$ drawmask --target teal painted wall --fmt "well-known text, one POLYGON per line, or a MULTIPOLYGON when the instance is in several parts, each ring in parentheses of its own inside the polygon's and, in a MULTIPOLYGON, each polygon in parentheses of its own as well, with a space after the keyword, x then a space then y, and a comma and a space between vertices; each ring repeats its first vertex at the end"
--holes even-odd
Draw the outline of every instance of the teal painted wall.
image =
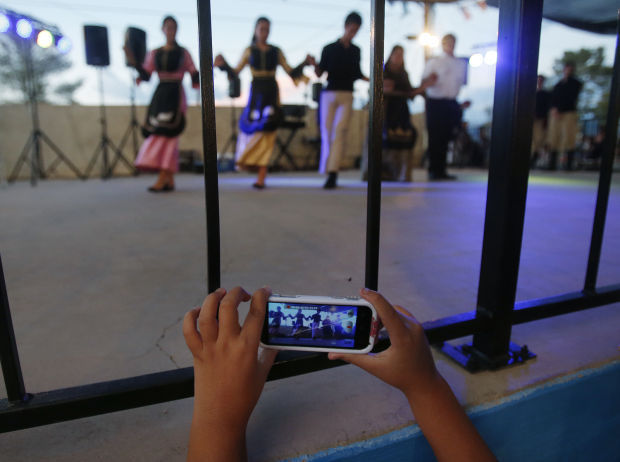
MULTIPOLYGON (((500 461, 505 462, 540 461, 551 462, 555 461, 620 462, 620 360, 599 368, 581 371, 520 392, 494 403, 473 408, 468 413, 477 428, 500 461)), ((435 461, 432 451, 418 427, 414 425, 373 439, 288 460, 296 462, 328 462, 435 461)))

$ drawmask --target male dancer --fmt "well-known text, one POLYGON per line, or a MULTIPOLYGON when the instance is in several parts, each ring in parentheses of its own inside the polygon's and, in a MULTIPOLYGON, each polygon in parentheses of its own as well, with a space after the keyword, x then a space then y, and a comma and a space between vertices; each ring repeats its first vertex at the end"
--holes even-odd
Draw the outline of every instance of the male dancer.
POLYGON ((428 136, 429 174, 429 180, 433 181, 448 180, 455 180, 456 176, 448 175, 446 168, 446 159, 449 140, 454 138, 456 129, 461 125, 462 109, 469 107, 470 103, 466 102, 461 105, 456 101, 461 86, 465 84, 467 64, 462 60, 455 57, 454 52, 456 40, 455 35, 447 34, 442 39, 443 55, 430 59, 427 63, 423 75, 423 85, 428 85, 426 92, 426 116, 428 136))
POLYGON ((556 170, 557 166, 558 151, 565 151, 567 155, 566 166, 566 170, 572 170, 575 150, 576 146, 576 138, 579 131, 579 119, 577 111, 577 103, 579 95, 583 85, 581 81, 574 77, 575 69, 575 62, 566 62, 563 69, 563 77, 554 87, 551 94, 551 106, 548 138, 549 146, 551 151, 548 166, 548 170, 556 170))
POLYGON ((345 20, 343 37, 323 48, 320 62, 315 65, 315 73, 319 77, 327 71, 327 88, 322 91, 320 99, 321 147, 321 155, 319 169, 319 173, 328 173, 328 177, 324 189, 334 189, 337 185, 337 177, 352 113, 353 91, 353 83, 358 79, 369 81, 368 77, 363 75, 360 68, 360 48, 351 43, 361 26, 362 18, 357 12, 351 12, 345 20))

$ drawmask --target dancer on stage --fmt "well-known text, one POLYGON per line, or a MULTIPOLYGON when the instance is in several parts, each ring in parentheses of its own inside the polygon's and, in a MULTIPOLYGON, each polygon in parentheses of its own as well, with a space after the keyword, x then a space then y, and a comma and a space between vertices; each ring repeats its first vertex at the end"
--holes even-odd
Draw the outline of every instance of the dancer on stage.
POLYGON ((132 52, 126 45, 124 48, 128 61, 136 68, 139 74, 138 83, 149 80, 153 72, 157 72, 160 80, 149 106, 143 131, 146 138, 140 149, 135 164, 137 168, 152 171, 158 171, 159 175, 154 185, 147 189, 151 192, 168 192, 174 190, 174 173, 178 171, 179 137, 185 127, 185 115, 187 104, 182 82, 185 72, 190 72, 193 88, 199 88, 199 74, 188 51, 176 42, 177 22, 172 16, 166 16, 163 21, 162 30, 166 38, 166 44, 158 49, 150 51, 146 57, 144 64, 136 63, 132 52))
POLYGON ((248 103, 239 120, 240 131, 235 156, 237 167, 243 169, 258 170, 257 180, 252 186, 258 189, 264 189, 268 165, 276 140, 276 130, 281 117, 281 113, 278 86, 275 78, 277 66, 282 66, 296 84, 301 80, 307 82, 308 78, 302 74, 304 66, 314 63, 314 58, 308 54, 302 64, 294 68, 289 66, 281 50, 277 47, 267 43, 270 30, 270 20, 264 17, 257 18, 251 45, 245 50, 237 66, 233 69, 225 60, 221 54, 214 59, 214 66, 226 71, 231 80, 249 63, 253 79, 248 103))
POLYGON ((370 80, 362 74, 360 67, 360 48, 351 43, 361 26, 362 18, 358 13, 352 12, 346 17, 344 27, 344 34, 336 41, 323 48, 320 61, 315 67, 315 72, 318 78, 327 71, 327 88, 321 92, 320 103, 321 149, 319 172, 328 174, 327 182, 323 185, 325 189, 334 189, 337 185, 337 177, 344 150, 346 139, 352 113, 353 93, 353 85, 356 79, 370 80))
POLYGON ((430 181, 457 180, 456 176, 447 173, 447 152, 449 143, 455 136, 461 124, 463 110, 470 106, 469 100, 459 105, 456 99, 462 86, 466 84, 467 66, 466 62, 456 57, 454 53, 456 41, 456 37, 452 34, 447 34, 442 39, 442 48, 444 53, 427 61, 423 76, 423 84, 429 84, 426 93, 426 119, 428 135, 428 151, 429 163, 428 176, 430 181))
POLYGON ((411 181, 411 151, 416 141, 417 132, 411 122, 408 100, 424 92, 427 86, 434 82, 428 80, 419 88, 412 87, 406 70, 404 66, 404 50, 401 45, 394 46, 384 67, 384 85, 385 113, 383 135, 383 145, 385 149, 383 154, 382 179, 392 181, 411 181))

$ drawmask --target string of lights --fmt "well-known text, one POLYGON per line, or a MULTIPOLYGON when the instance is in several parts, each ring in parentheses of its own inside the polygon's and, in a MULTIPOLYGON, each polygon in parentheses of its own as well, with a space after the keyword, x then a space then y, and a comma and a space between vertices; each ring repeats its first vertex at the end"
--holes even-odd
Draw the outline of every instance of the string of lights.
POLYGON ((14 11, 0 7, 0 33, 9 34, 22 40, 36 43, 38 46, 45 49, 54 46, 62 53, 67 53, 71 50, 72 46, 71 40, 63 35, 57 26, 46 24, 39 20, 30 16, 18 13, 14 11))

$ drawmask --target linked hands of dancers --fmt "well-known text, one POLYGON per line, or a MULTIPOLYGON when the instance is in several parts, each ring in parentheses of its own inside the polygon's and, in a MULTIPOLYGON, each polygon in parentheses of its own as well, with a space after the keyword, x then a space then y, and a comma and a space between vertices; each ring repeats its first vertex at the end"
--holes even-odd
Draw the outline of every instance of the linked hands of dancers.
POLYGON ((215 58, 213 63, 213 67, 217 67, 220 68, 226 65, 226 61, 223 56, 222 54, 217 54, 215 58))
POLYGON ((315 57, 309 54, 307 54, 307 55, 304 62, 305 65, 316 66, 317 64, 315 57))
POLYGON ((234 460, 246 460, 245 435, 247 423, 262 391, 269 371, 277 354, 277 350, 259 350, 259 342, 264 320, 267 300, 271 293, 269 288, 258 289, 252 297, 240 287, 227 291, 221 288, 208 295, 201 306, 186 313, 183 324, 184 337, 193 357, 195 382, 194 389, 195 400, 188 456, 188 461, 215 460, 229 461, 234 460), (238 310, 239 303, 251 300, 249 311, 242 328, 239 323, 238 310))

